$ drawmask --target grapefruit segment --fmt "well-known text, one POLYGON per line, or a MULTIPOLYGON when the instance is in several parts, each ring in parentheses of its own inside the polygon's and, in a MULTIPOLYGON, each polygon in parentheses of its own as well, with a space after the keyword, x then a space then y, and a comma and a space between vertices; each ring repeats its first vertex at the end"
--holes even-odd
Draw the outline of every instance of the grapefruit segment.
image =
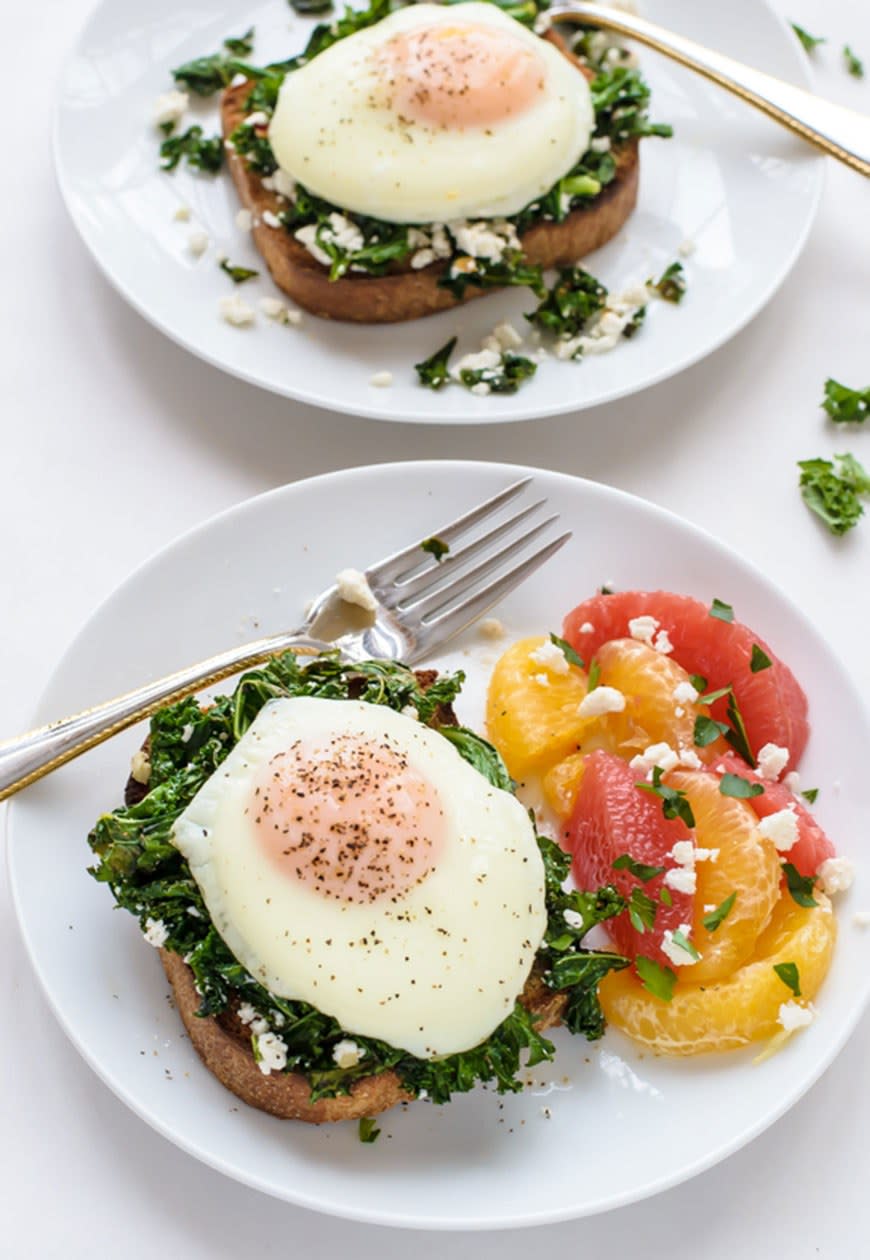
MULTIPOLYGON (((789 750, 788 768, 794 768, 801 758, 809 733, 806 696, 789 668, 773 654, 765 642, 745 625, 710 615, 709 606, 691 597, 660 591, 629 591, 595 596, 581 604, 565 617, 563 636, 588 662, 608 641, 632 635, 628 624, 638 618, 653 618, 673 646, 672 658, 691 674, 704 676, 709 691, 732 685, 746 728, 753 755, 766 743, 774 743, 789 750), (770 659, 771 666, 751 671, 754 645, 770 659)), ((725 721, 726 699, 715 702, 712 713, 717 720, 725 721)), ((635 632, 642 632, 646 627, 642 623, 635 632)))

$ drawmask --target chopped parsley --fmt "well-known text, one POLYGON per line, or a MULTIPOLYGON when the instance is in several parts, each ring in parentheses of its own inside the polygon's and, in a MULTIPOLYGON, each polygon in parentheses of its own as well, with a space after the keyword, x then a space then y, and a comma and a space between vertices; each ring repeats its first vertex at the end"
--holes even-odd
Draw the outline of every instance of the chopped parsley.
POLYGON ((585 668, 584 661, 570 644, 565 640, 551 632, 549 636, 550 642, 559 648, 562 652, 569 665, 575 666, 581 669, 585 668))
POLYGON ((833 421, 840 423, 859 423, 865 421, 870 413, 870 386, 863 389, 853 389, 832 378, 827 378, 824 387, 824 396, 821 405, 833 421))
POLYGON ((843 56, 848 73, 854 77, 860 78, 864 78, 864 68, 863 63, 847 44, 843 46, 843 56))
POLYGON ((732 606, 714 597, 709 612, 710 616, 729 623, 733 622, 734 618, 734 611, 732 606))
POLYGON ((420 544, 421 550, 433 556, 439 563, 449 553, 450 549, 449 545, 439 538, 434 536, 425 540, 420 544))
POLYGON ((870 476, 856 458, 848 453, 833 456, 833 462, 820 458, 799 461, 801 495, 805 503, 825 524, 832 533, 841 536, 856 525, 864 511, 861 499, 870 493, 870 476))
POLYGON ((756 642, 752 647, 750 661, 750 671, 754 674, 762 671, 772 666, 773 661, 767 654, 756 642))
POLYGON ((614 870, 627 870, 638 879, 645 883, 662 874, 666 868, 661 866, 646 865, 635 860, 627 853, 623 853, 612 864, 614 870))
POLYGON ((792 21, 790 24, 794 32, 804 48, 808 53, 812 53, 816 47, 826 42, 826 37, 817 37, 812 35, 804 28, 792 21))
POLYGON ((691 674, 689 680, 699 695, 705 691, 707 687, 708 681, 703 675, 697 674, 691 674))
POLYGON ((628 903, 629 919, 635 930, 642 934, 654 927, 657 909, 655 902, 639 887, 634 887, 631 892, 628 903))
POLYGON ((782 982, 791 990, 795 997, 800 997, 801 993, 799 971, 797 964, 791 961, 773 965, 773 969, 782 982))
POLYGON ((600 664, 597 659, 593 659, 590 663, 587 679, 587 694, 596 689, 599 684, 600 678, 600 664))
POLYGON ((705 715, 698 715, 695 720, 693 741, 696 747, 707 747, 722 735, 726 735, 730 727, 725 723, 719 722, 705 715))
POLYGON ((231 264, 228 259, 224 259, 219 263, 220 267, 232 280, 236 284, 240 284, 258 276, 260 271, 231 264))
POLYGON ((813 788, 811 789, 806 789, 801 791, 801 794, 808 803, 814 804, 818 797, 819 793, 819 788, 813 788))
POLYGON ((727 697, 726 715, 729 724, 722 733, 729 744, 753 769, 757 764, 749 742, 744 720, 734 692, 733 685, 730 684, 715 691, 703 694, 698 698, 701 703, 711 704, 723 697, 727 697))
POLYGON ((660 278, 654 282, 650 282, 650 286, 659 294, 661 298, 672 303, 679 304, 686 292, 687 284, 682 264, 676 261, 668 266, 660 278))
POLYGON ((812 895, 817 881, 817 877, 809 876, 803 876, 791 862, 783 862, 782 867, 786 880, 788 890, 794 901, 802 907, 808 908, 815 907, 818 903, 812 895))
POLYGON ((644 987, 654 996, 665 1002, 672 1001, 674 988, 677 979, 676 974, 670 967, 662 966, 653 960, 643 956, 637 956, 635 963, 638 975, 644 987))
POLYGON ((659 797, 662 801, 663 816, 668 820, 681 819, 688 828, 694 828, 696 824, 691 805, 684 791, 662 784, 662 772, 660 767, 654 767, 652 783, 642 782, 634 784, 638 789, 659 797))
POLYGON ((724 920, 730 913, 736 901, 736 892, 732 892, 716 909, 707 914, 702 920, 703 926, 708 932, 713 933, 718 930, 724 920))
POLYGON ((160 151, 163 171, 174 171, 184 157, 192 169, 210 173, 218 172, 223 163, 223 144, 220 136, 204 137, 202 126, 192 125, 184 134, 168 136, 161 144, 160 151))
POLYGON ((738 775, 731 773, 724 773, 721 778, 719 784, 719 791, 724 796, 739 799, 750 799, 763 794, 765 789, 762 784, 752 782, 738 775))

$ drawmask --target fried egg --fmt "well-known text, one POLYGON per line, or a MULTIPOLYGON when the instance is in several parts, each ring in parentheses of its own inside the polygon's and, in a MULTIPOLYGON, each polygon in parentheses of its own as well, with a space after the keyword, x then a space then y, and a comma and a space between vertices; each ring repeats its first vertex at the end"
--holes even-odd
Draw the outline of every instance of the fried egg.
POLYGON ((547 191, 572 168, 587 149, 594 124, 590 90, 583 73, 553 46, 488 2, 451 5, 413 4, 333 45, 284 79, 269 130, 270 142, 280 168, 311 191, 340 208, 399 223, 426 223, 514 214, 547 191))
POLYGON ((418 1057, 430 1058, 467 1050, 485 1040, 514 1008, 546 929, 543 864, 529 817, 515 796, 491 786, 442 735, 409 716, 365 702, 298 697, 270 701, 176 822, 172 839, 189 863, 215 927, 233 954, 262 985, 278 996, 305 1001, 335 1018, 345 1031, 383 1040, 418 1057))

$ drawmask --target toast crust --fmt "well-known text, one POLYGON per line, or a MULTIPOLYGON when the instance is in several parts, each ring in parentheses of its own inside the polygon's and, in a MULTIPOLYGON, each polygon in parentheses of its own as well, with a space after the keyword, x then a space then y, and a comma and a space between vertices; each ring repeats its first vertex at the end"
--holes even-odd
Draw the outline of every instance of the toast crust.
MULTIPOLYGON (((253 239, 277 286, 303 308, 322 318, 361 323, 402 322, 438 313, 495 290, 469 286, 461 300, 437 284, 449 262, 441 261, 415 271, 406 263, 378 277, 355 271, 331 282, 328 270, 282 226, 273 228, 263 221, 264 213, 279 214, 283 204, 277 194, 263 186, 262 178, 234 149, 226 149, 228 166, 243 206, 253 213, 253 239)), ((605 244, 620 230, 636 206, 639 178, 639 143, 634 138, 613 151, 617 174, 590 206, 573 211, 562 223, 540 221, 519 236, 527 262, 545 269, 570 265, 605 244)), ((245 103, 254 85, 250 80, 224 90, 221 103, 222 130, 225 141, 246 116, 245 103)))
MULTIPOLYGON (((414 1096, 405 1091, 397 1074, 390 1071, 362 1078, 353 1085, 349 1094, 310 1102, 310 1086, 304 1074, 289 1072, 262 1073, 254 1059, 250 1035, 233 1011, 217 1017, 199 1017, 196 1013, 200 1005, 192 971, 177 954, 160 949, 161 963, 172 987, 176 1006, 193 1045, 204 1064, 226 1088, 247 1104, 281 1118, 294 1119, 316 1124, 371 1117, 400 1103, 413 1101, 414 1096)), ((565 995, 548 989, 538 971, 533 970, 519 1000, 538 1017, 537 1030, 541 1031, 560 1024, 566 1001, 565 995)))

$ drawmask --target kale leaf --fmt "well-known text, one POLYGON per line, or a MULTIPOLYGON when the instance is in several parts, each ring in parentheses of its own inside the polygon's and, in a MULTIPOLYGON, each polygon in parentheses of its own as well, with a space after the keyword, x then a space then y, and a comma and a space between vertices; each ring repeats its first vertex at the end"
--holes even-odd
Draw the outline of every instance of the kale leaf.
POLYGON ((425 360, 414 365, 422 385, 437 390, 449 383, 451 378, 448 365, 450 357, 456 345, 457 340, 455 336, 425 360))
POLYGON ((236 284, 240 284, 258 276, 259 272, 255 269, 246 268, 241 266, 231 264, 227 259, 223 259, 220 263, 220 267, 232 280, 236 284))
POLYGON ((476 386, 486 386, 485 392, 501 394, 514 394, 523 382, 533 377, 537 369, 536 363, 524 356, 505 351, 501 355, 500 362, 497 366, 484 368, 459 368, 459 382, 471 390, 476 386))
POLYGON ((870 386, 863 389, 853 389, 829 377, 824 384, 824 396, 821 405, 833 421, 846 423, 865 421, 870 413, 870 386))
POLYGON ((668 266, 660 278, 654 282, 650 282, 650 286, 656 291, 663 300, 677 304, 681 302, 687 287, 683 266, 676 260, 668 266))
POLYGON ((162 161, 162 169, 168 171, 175 170, 184 157, 191 168, 213 174, 221 168, 223 161, 223 144, 220 136, 204 137, 202 126, 192 125, 185 133, 168 137, 161 143, 160 154, 162 161))
POLYGON ((525 317, 532 323, 558 336, 569 337, 581 332, 591 318, 604 309, 608 293, 607 288, 591 274, 578 265, 560 270, 556 280, 535 311, 525 317))
POLYGON ((821 458, 799 461, 801 495, 807 505, 827 526, 833 534, 843 535, 856 524, 865 511, 860 499, 870 494, 870 476, 854 456, 845 453, 834 457, 832 462, 821 458))

